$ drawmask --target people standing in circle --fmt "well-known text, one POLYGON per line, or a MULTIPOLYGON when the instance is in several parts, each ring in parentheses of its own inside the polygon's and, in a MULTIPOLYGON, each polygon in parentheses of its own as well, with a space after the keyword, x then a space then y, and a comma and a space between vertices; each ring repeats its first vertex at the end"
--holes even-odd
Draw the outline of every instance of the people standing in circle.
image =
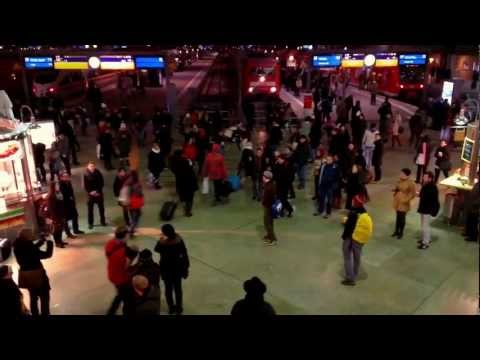
POLYGON ((434 182, 437 183, 440 175, 440 171, 442 171, 445 178, 449 178, 449 172, 452 166, 450 159, 450 154, 448 148, 448 144, 446 140, 442 139, 440 142, 440 145, 436 150, 434 154, 435 159, 435 177, 434 182))
POLYGON ((428 167, 429 164, 431 148, 430 143, 430 139, 428 135, 424 135, 421 139, 419 146, 418 146, 415 158, 415 162, 417 166, 416 181, 417 185, 421 180, 428 167))
POLYGON ((35 243, 35 237, 32 229, 25 228, 21 230, 14 244, 14 254, 19 267, 19 287, 27 289, 29 293, 30 301, 30 310, 33 316, 46 316, 50 315, 50 285, 48 276, 42 264, 41 260, 50 258, 53 254, 53 249, 54 245, 52 241, 43 239, 35 243), (41 247, 46 243, 46 250, 41 250, 41 247), (40 312, 38 305, 40 299, 40 312))
POLYGON ((94 162, 90 161, 87 166, 86 171, 84 174, 83 181, 84 188, 87 193, 87 201, 88 219, 89 229, 93 229, 94 221, 94 216, 93 209, 95 204, 97 204, 99 211, 101 223, 102 226, 107 226, 105 218, 104 202, 103 193, 104 181, 103 176, 99 170, 96 167, 94 162))
POLYGON ((84 232, 79 229, 78 216, 78 212, 76 206, 76 201, 73 187, 71 183, 71 179, 68 173, 63 173, 60 178, 60 190, 63 196, 65 211, 65 215, 66 219, 65 224, 65 232, 69 238, 75 238, 74 234, 77 235, 84 234, 84 232), (72 235, 68 221, 72 221, 73 234, 72 235))
POLYGON ((414 182, 410 179, 411 169, 405 168, 401 170, 400 178, 395 187, 393 191, 394 192, 393 197, 393 206, 396 212, 395 232, 391 236, 400 239, 403 237, 406 222, 406 215, 410 210, 411 205, 411 201, 415 198, 416 194, 416 187, 414 182))
POLYGON ((430 223, 432 217, 436 217, 440 209, 438 188, 434 182, 434 176, 432 172, 429 171, 424 174, 423 183, 420 193, 420 198, 418 212, 421 217, 422 238, 419 242, 418 249, 427 249, 431 242, 431 234, 430 223))
POLYGON ((153 251, 160 253, 160 271, 165 287, 165 295, 170 314, 182 315, 183 311, 183 302, 182 279, 187 279, 189 274, 189 268, 190 264, 187 250, 184 242, 181 236, 175 232, 174 227, 170 224, 166 224, 161 227, 162 234, 153 251), (175 300, 172 294, 175 293, 175 300))
POLYGON ((243 287, 246 293, 245 297, 235 303, 231 311, 231 316, 246 317, 271 317, 276 315, 275 311, 271 304, 270 304, 263 299, 267 289, 266 285, 257 277, 252 277, 252 278, 244 282, 243 287))

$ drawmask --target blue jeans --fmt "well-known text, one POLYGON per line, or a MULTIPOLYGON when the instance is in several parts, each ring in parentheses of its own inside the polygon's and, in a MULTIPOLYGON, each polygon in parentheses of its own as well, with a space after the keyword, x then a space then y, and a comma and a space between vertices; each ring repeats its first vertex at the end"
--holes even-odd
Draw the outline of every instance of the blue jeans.
POLYGON ((333 192, 334 194, 333 188, 322 188, 320 185, 319 189, 318 210, 319 214, 323 213, 326 206, 326 212, 329 216, 331 214, 333 198, 333 192))
POLYGON ((363 155, 365 159, 366 163, 366 167, 367 169, 371 168, 372 164, 372 160, 374 148, 374 146, 363 146, 363 155))
POLYGON ((306 175, 307 165, 305 164, 303 165, 297 164, 297 174, 299 181, 299 185, 302 187, 306 186, 305 185, 306 179, 306 175))
POLYGON ((132 233, 133 234, 136 230, 137 226, 138 226, 141 215, 142 214, 141 209, 131 209, 129 210, 130 220, 130 233, 132 233))
POLYGON ((355 281, 358 275, 360 266, 361 258, 361 254, 363 245, 349 238, 343 241, 343 255, 344 259, 345 275, 347 280, 355 281))

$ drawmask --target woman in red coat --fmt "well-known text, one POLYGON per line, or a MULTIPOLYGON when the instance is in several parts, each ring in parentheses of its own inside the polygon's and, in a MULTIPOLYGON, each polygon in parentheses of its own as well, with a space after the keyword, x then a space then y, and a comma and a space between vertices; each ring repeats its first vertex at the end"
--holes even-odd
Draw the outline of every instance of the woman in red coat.
POLYGON ((184 144, 183 151, 183 155, 188 159, 192 161, 192 163, 195 163, 197 159, 198 150, 196 145, 195 143, 195 139, 194 137, 190 137, 185 145, 184 144))
POLYGON ((227 172, 225 164, 224 156, 220 153, 220 149, 221 149, 219 144, 213 144, 212 151, 208 154, 204 163, 202 173, 203 177, 207 177, 214 182, 215 203, 221 201, 221 189, 223 182, 227 177, 227 172))

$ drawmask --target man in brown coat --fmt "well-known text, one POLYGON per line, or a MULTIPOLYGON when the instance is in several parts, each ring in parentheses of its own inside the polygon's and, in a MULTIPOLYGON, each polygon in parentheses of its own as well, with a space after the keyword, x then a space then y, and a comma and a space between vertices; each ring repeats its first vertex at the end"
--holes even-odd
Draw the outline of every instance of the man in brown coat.
POLYGON ((264 238, 266 244, 270 245, 274 245, 276 243, 277 239, 274 232, 273 219, 272 210, 272 206, 275 201, 276 193, 276 189, 275 184, 273 180, 273 174, 269 171, 265 171, 263 174, 263 195, 262 204, 264 208, 264 224, 267 234, 264 238))
POLYGON ((406 218, 406 213, 410 210, 411 202, 416 196, 416 185, 410 177, 411 173, 411 169, 405 168, 401 170, 400 178, 394 190, 394 197, 393 206, 396 211, 396 220, 395 231, 392 235, 392 237, 402 238, 405 226, 406 218))

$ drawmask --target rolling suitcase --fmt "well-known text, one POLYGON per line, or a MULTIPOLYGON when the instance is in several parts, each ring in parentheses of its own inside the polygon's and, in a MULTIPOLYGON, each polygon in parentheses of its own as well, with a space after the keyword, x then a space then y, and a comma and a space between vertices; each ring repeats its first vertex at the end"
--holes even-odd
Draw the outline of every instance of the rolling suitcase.
POLYGON ((160 216, 161 220, 165 221, 169 221, 173 218, 175 211, 177 207, 177 203, 173 201, 168 201, 164 203, 160 212, 160 216))

